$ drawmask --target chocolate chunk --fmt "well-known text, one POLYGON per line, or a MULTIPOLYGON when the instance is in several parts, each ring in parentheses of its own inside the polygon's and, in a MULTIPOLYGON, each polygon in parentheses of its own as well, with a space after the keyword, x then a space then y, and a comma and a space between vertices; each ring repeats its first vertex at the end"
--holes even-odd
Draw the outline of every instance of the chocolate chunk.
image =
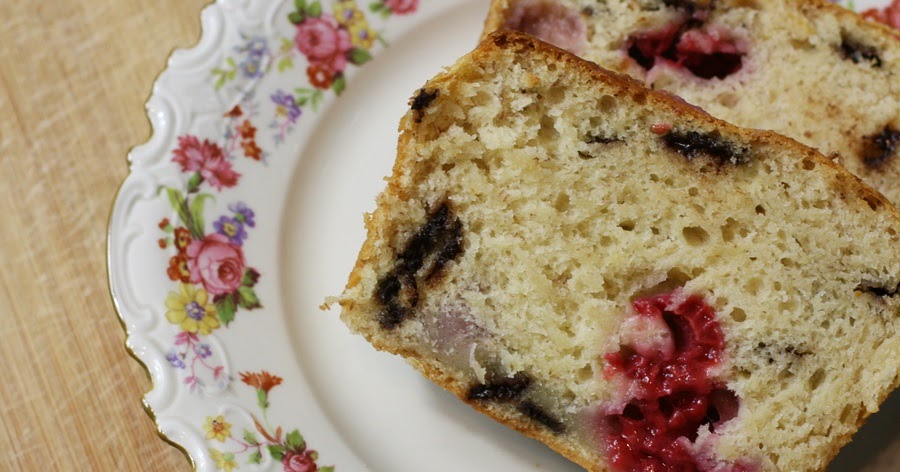
POLYGON ((412 100, 410 104, 411 108, 415 113, 414 121, 417 123, 421 122, 424 115, 424 110, 438 97, 439 91, 437 90, 429 91, 423 88, 421 88, 412 100))
POLYGON ((892 297, 897 295, 900 290, 900 284, 896 284, 892 287, 881 285, 868 281, 864 281, 856 287, 857 291, 869 293, 878 297, 892 297))
POLYGON ((379 314, 380 325, 386 329, 396 328, 406 319, 413 315, 419 300, 419 287, 417 277, 430 258, 433 264, 426 271, 425 281, 435 280, 449 261, 457 259, 464 252, 463 239, 463 226, 461 221, 454 217, 448 203, 443 203, 431 214, 426 222, 413 236, 399 254, 394 268, 383 276, 379 281, 374 294, 377 302, 385 308, 379 314))
POLYGON ((415 274, 424 264, 427 258, 436 248, 447 231, 450 224, 451 212, 449 206, 445 203, 432 213, 425 225, 420 228, 407 244, 405 248, 398 257, 398 268, 410 274, 415 274))
POLYGON ((724 142, 709 134, 692 131, 685 132, 677 131, 670 131, 661 137, 667 146, 687 158, 692 159, 702 155, 710 157, 720 166, 727 164, 743 164, 749 160, 746 151, 724 142))
POLYGON ((713 0, 662 0, 662 3, 666 6, 671 8, 683 10, 689 14, 693 15, 697 13, 701 14, 706 13, 713 8, 713 0))
POLYGON ((466 398, 469 400, 478 400, 507 401, 514 400, 520 396, 531 384, 532 380, 528 375, 523 372, 518 372, 513 377, 489 378, 487 384, 478 384, 470 388, 466 398))
POLYGON ((554 433, 559 434, 565 431, 565 425, 561 422, 552 416, 542 408, 533 402, 527 400, 519 403, 518 410, 525 416, 543 425, 549 429, 554 433))
POLYGON ((881 132, 877 134, 865 137, 861 156, 864 164, 871 169, 879 169, 895 157, 898 145, 900 145, 900 131, 886 125, 881 132))
POLYGON ((871 64, 874 68, 880 68, 882 65, 882 60, 878 53, 877 49, 871 46, 866 45, 854 39, 850 38, 842 34, 842 41, 840 45, 840 51, 843 57, 857 64, 863 62, 871 64))
POLYGON ((398 296, 402 286, 399 279, 394 272, 388 274, 380 280, 377 286, 375 295, 377 300, 382 304, 387 305, 398 296))
POLYGON ((589 144, 608 144, 616 142, 624 142, 624 140, 620 138, 595 135, 587 135, 585 142, 589 144))
POLYGON ((400 325, 409 315, 409 310, 395 302, 391 301, 387 306, 387 307, 380 312, 378 319, 380 326, 385 329, 393 329, 400 325))
POLYGON ((441 274, 443 269, 447 262, 454 260, 464 253, 463 240, 463 227, 460 219, 455 219, 447 229, 444 240, 438 252, 431 269, 426 278, 427 281, 431 281, 441 274))

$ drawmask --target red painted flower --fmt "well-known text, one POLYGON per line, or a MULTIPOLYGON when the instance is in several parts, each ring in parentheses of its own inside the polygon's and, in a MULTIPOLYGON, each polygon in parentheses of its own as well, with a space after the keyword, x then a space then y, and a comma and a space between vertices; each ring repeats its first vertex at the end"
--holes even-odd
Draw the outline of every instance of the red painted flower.
POLYGON ((307 69, 307 74, 311 84, 315 87, 321 89, 328 89, 331 85, 334 73, 330 70, 317 64, 311 64, 307 69))
POLYGON ((418 0, 385 0, 385 5, 390 9, 392 13, 401 15, 406 14, 413 13, 417 9, 418 5, 418 0))
POLYGON ((297 26, 297 31, 294 40, 298 48, 307 58, 311 64, 320 65, 326 70, 332 71, 332 77, 335 73, 343 71, 346 67, 347 61, 346 55, 352 47, 349 31, 341 28, 333 16, 324 13, 320 16, 308 18, 297 26))
POLYGON ((161 230, 165 230, 167 228, 166 227, 170 226, 170 222, 168 218, 164 218, 159 222, 158 226, 161 230))
POLYGON ((256 133, 256 129, 249 120, 245 120, 237 129, 242 139, 253 139, 256 133))
POLYGON ((183 172, 199 172, 204 179, 219 190, 226 187, 232 187, 236 184, 240 174, 234 171, 230 163, 225 159, 221 149, 218 145, 206 139, 201 143, 197 137, 191 135, 179 136, 179 147, 174 152, 173 161, 179 165, 183 172))
POLYGON ((235 105, 232 109, 227 112, 224 116, 229 118, 233 118, 238 117, 242 115, 242 110, 239 105, 235 105))
POLYGON ((234 171, 231 164, 223 158, 207 161, 204 166, 200 171, 201 176, 211 185, 220 191, 224 188, 230 188, 236 185, 240 174, 234 171))
POLYGON ((888 6, 882 9, 871 8, 861 13, 861 15, 865 18, 879 22, 897 29, 900 29, 900 0, 893 0, 893 2, 888 6))
POLYGON ((244 151, 246 157, 257 161, 261 160, 262 154, 262 149, 258 147, 255 141, 251 140, 247 140, 242 143, 242 147, 244 151))
POLYGON ((174 156, 173 161, 181 166, 182 172, 196 172, 201 170, 207 161, 223 158, 222 151, 219 146, 206 139, 201 143, 196 136, 186 135, 178 138, 179 145, 177 149, 173 151, 174 156))
POLYGON ((264 370, 258 373, 246 372, 240 372, 241 381, 246 384, 257 389, 265 391, 267 393, 273 388, 281 384, 283 379, 277 376, 271 374, 264 370))
POLYGON ((317 472, 318 468, 313 457, 314 451, 308 450, 301 452, 296 452, 287 450, 282 458, 282 462, 285 472, 317 472))
POLYGON ((186 228, 180 227, 174 230, 174 243, 176 247, 180 253, 184 253, 187 247, 192 240, 190 233, 186 228))
POLYGON ((183 253, 178 253, 170 259, 167 273, 170 279, 174 281, 179 281, 187 284, 190 280, 190 271, 188 267, 187 260, 183 253))
POLYGON ((220 234, 212 234, 206 236, 202 241, 194 240, 188 245, 186 253, 189 262, 190 274, 190 283, 202 283, 203 287, 211 294, 220 295, 232 293, 240 287, 245 267, 244 256, 240 248, 230 243, 227 237, 220 234))

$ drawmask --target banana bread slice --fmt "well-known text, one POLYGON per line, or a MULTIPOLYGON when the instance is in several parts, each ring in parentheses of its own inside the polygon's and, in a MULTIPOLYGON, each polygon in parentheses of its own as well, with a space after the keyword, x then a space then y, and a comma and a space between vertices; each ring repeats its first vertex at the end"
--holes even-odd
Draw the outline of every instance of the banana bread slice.
POLYGON ((543 442, 588 470, 732 471, 821 470, 900 381, 900 294, 900 217, 886 199, 816 151, 774 133, 741 129, 713 118, 695 108, 524 34, 499 31, 417 92, 402 122, 396 164, 374 214, 367 219, 368 236, 340 301, 343 321, 379 349, 399 354, 423 374, 484 413, 543 442))

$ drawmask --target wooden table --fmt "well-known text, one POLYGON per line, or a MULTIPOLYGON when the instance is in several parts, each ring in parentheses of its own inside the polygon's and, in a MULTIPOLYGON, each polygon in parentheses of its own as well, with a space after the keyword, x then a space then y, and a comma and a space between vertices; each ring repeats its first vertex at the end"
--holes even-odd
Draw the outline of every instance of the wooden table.
MULTIPOLYGON (((145 141, 151 133, 143 105, 172 48, 193 46, 199 36, 199 13, 206 0, 46 0, 38 3, 5 0, 0 3, 0 216, 0 364, 4 378, 0 385, 0 470, 94 470, 99 471, 190 470, 190 464, 180 451, 159 440, 155 426, 142 409, 140 398, 151 386, 141 366, 126 354, 123 331, 114 311, 108 289, 105 255, 107 220, 116 190, 127 174, 125 156, 131 146, 145 141)), ((878 457, 868 470, 890 470, 900 462, 900 443, 896 437, 879 437, 875 429, 856 437, 859 442, 877 444, 878 457)), ((900 392, 878 417, 883 427, 900 414, 900 392)), ((845 461, 837 470, 853 470, 845 461)))
POLYGON ((126 352, 123 343, 125 336, 114 311, 108 290, 105 252, 107 220, 116 189, 128 173, 125 157, 130 147, 149 138, 150 128, 143 105, 172 48, 192 46, 199 39, 199 13, 206 0, 49 0, 38 2, 5 0, 0 3, 0 214, 4 220, 0 227, 0 364, 4 378, 0 386, 0 470, 81 470, 88 471, 192 470, 182 453, 158 439, 155 426, 141 407, 141 395, 151 387, 143 370, 126 352))

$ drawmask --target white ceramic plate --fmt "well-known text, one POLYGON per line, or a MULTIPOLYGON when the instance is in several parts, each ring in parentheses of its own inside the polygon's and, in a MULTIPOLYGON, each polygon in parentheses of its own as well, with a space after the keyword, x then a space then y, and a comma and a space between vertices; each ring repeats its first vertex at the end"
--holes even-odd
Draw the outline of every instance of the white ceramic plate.
MULTIPOLYGON (((381 471, 580 471, 543 446, 485 418, 418 375, 399 358, 374 351, 361 337, 350 335, 337 316, 319 309, 326 296, 339 294, 364 238, 361 214, 370 210, 394 159, 397 123, 409 96, 431 76, 475 46, 487 8, 486 0, 369 0, 331 1, 221 0, 202 11, 203 38, 194 49, 174 52, 146 107, 155 132, 150 140, 129 154, 131 173, 120 190, 112 213, 109 237, 110 283, 116 307, 128 333, 127 347, 148 369, 154 385, 144 400, 163 437, 186 452, 198 470, 381 471)), ((895 399, 869 445, 884 450, 884 438, 897 438, 895 399)), ((837 470, 852 470, 871 460, 873 453, 854 446, 838 460, 837 470)))

